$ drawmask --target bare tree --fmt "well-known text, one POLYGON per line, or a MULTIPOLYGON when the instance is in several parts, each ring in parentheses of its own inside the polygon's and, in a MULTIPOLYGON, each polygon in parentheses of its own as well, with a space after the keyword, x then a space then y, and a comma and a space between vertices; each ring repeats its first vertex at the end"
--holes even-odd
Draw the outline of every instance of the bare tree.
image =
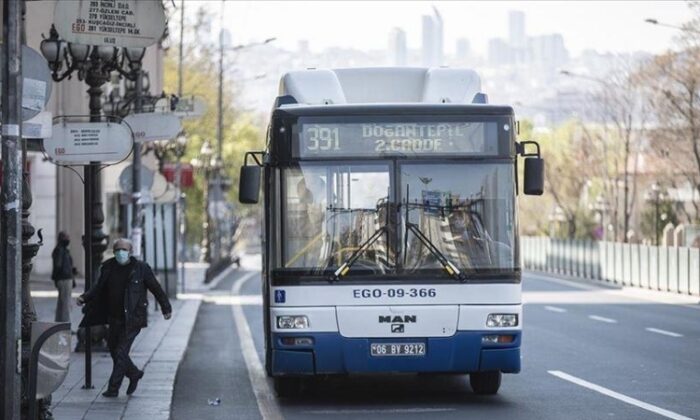
POLYGON ((689 214, 686 208, 680 209, 686 216, 688 222, 700 222, 700 201, 696 199, 696 194, 700 196, 700 4, 695 1, 689 5, 696 17, 683 26, 682 34, 678 41, 681 50, 668 52, 654 58, 653 62, 640 75, 654 93, 650 101, 658 127, 653 132, 653 145, 668 164, 667 169, 668 183, 673 186, 689 185, 694 197, 690 200, 693 213, 689 214))

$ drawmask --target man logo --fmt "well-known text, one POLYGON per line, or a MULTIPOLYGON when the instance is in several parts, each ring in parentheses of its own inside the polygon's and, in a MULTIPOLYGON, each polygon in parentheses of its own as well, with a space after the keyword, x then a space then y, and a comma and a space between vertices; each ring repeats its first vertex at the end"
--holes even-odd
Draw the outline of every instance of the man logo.
POLYGON ((417 323, 417 315, 407 315, 401 316, 402 315, 389 316, 381 316, 380 314, 378 321, 380 323, 417 323))
POLYGON ((279 290, 275 290, 274 297, 275 303, 285 303, 286 301, 286 292, 287 291, 278 289, 279 290))
POLYGON ((391 332, 394 333, 404 333, 405 331, 404 324, 392 324, 391 327, 391 332))

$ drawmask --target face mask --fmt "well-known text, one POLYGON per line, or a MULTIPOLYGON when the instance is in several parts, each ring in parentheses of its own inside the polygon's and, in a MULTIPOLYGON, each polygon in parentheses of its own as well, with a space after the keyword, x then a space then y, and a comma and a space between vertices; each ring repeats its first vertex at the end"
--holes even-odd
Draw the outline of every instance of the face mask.
POLYGON ((115 258, 117 262, 121 265, 126 265, 129 261, 129 252, 125 250, 116 250, 114 254, 115 254, 115 258))
POLYGON ((61 244, 64 246, 68 246, 70 242, 70 240, 61 240, 61 244))

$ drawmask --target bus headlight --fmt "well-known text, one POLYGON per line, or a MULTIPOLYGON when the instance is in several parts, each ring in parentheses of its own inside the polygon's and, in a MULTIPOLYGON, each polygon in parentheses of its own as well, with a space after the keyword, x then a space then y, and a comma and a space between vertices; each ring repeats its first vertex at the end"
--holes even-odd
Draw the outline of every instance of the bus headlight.
POLYGON ((277 316, 277 327, 280 329, 305 329, 309 327, 309 322, 307 316, 301 315, 293 315, 291 316, 277 316))
POLYGON ((490 328, 497 328, 518 327, 518 314, 489 314, 486 322, 486 326, 490 328))

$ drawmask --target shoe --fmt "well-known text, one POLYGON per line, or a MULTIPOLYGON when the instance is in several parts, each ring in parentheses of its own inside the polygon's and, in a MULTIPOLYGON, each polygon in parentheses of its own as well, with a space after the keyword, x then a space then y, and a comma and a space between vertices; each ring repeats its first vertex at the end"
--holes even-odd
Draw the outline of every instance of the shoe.
POLYGON ((135 391, 137 387, 139 380, 144 376, 144 372, 143 371, 139 371, 139 373, 133 377, 129 378, 130 382, 126 392, 127 395, 132 395, 135 391))
POLYGON ((102 396, 107 398, 111 398, 118 397, 118 390, 108 389, 108 390, 102 393, 102 396))

